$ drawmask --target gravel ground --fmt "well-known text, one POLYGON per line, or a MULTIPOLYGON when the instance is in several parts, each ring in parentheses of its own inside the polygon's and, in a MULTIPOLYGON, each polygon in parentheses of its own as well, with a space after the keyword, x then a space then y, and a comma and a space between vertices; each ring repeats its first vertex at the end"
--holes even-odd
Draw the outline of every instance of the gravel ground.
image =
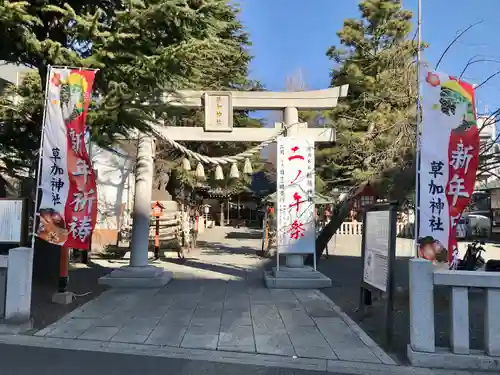
MULTIPOLYGON (((333 287, 321 290, 368 333, 381 347, 394 356, 402 363, 408 363, 406 355, 406 348, 409 341, 409 306, 408 283, 408 259, 398 259, 395 268, 395 275, 397 290, 394 301, 394 334, 392 343, 389 347, 385 342, 384 333, 385 305, 383 300, 379 298, 373 301, 373 305, 367 309, 364 314, 357 312, 361 274, 361 257, 331 256, 327 259, 322 259, 319 265, 319 270, 332 279, 333 287)), ((435 293, 435 311, 436 345, 445 347, 449 347, 450 333, 449 327, 450 317, 450 288, 444 288, 440 289, 436 288, 435 293)), ((484 294, 479 290, 472 290, 469 294, 470 325, 471 349, 483 349, 484 325, 484 294)))

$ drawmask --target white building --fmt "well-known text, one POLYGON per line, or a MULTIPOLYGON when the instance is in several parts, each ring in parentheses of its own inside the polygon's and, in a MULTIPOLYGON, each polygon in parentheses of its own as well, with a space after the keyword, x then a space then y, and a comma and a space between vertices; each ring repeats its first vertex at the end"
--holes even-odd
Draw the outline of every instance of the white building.
POLYGON ((17 65, 3 61, 0 61, 0 92, 1 94, 8 84, 13 84, 17 86, 21 83, 23 78, 25 77, 28 72, 33 69, 26 66, 17 65))
POLYGON ((98 212, 97 221, 92 240, 92 245, 93 249, 99 249, 109 244, 113 245, 117 243, 120 228, 129 224, 130 216, 133 208, 132 206, 134 190, 135 177, 133 172, 135 163, 136 151, 134 147, 135 142, 131 142, 130 146, 118 147, 114 148, 116 152, 102 149, 95 145, 92 145, 90 152, 94 170, 96 171, 96 181, 98 193, 98 212))

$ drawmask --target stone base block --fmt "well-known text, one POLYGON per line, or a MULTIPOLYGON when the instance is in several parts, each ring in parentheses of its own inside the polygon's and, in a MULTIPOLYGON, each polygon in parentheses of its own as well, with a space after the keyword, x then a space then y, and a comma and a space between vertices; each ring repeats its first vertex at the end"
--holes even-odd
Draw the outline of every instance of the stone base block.
POLYGON ((446 348, 436 348, 436 352, 432 353, 414 351, 409 344, 407 350, 408 359, 412 365, 418 367, 456 369, 482 371, 491 371, 500 372, 500 357, 491 357, 484 354, 484 352, 471 350, 471 354, 455 354, 446 348))
POLYGON ((32 329, 33 327, 33 323, 31 319, 24 321, 8 320, 4 319, 0 319, 0 334, 7 334, 14 335, 18 334, 23 333, 32 329))
POLYGON ((173 274, 161 268, 150 266, 139 267, 127 266, 115 270, 109 274, 98 279, 99 284, 106 285, 113 287, 138 288, 157 288, 162 287, 169 283, 172 278, 173 274))
POLYGON ((283 278, 295 278, 300 279, 319 278, 326 277, 321 273, 314 270, 313 267, 305 266, 301 268, 297 268, 285 266, 280 266, 279 272, 276 267, 273 267, 272 272, 276 277, 283 278))
POLYGON ((302 269, 289 268, 285 267, 280 267, 280 270, 266 271, 264 274, 264 279, 267 287, 271 289, 317 289, 331 287, 332 283, 330 279, 321 273, 312 269, 313 268, 305 267, 302 269))
POLYGON ((71 292, 59 292, 52 295, 52 302, 58 304, 67 305, 73 302, 74 298, 75 298, 75 294, 71 292))

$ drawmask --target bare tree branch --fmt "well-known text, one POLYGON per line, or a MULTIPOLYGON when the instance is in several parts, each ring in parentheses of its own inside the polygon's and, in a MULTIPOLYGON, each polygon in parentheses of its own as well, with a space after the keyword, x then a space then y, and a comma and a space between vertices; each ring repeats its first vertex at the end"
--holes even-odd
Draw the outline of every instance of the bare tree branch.
POLYGON ((469 26, 464 30, 461 32, 451 41, 443 52, 438 61, 435 68, 437 70, 442 60, 451 47, 467 32, 475 26, 476 26, 484 21, 481 20, 469 26))
POLYGON ((499 116, 500 114, 500 108, 491 113, 487 118, 483 120, 483 123, 479 130, 480 133, 484 128, 497 122, 497 116, 499 116))
POLYGON ((484 59, 474 60, 475 58, 479 56, 480 55, 475 55, 469 59, 466 65, 459 76, 459 79, 461 79, 463 75, 468 68, 470 66, 477 63, 482 62, 491 62, 500 63, 500 60, 494 59, 484 59))
POLYGON ((499 74, 500 74, 500 70, 498 70, 493 74, 491 75, 485 80, 475 87, 475 90, 479 89, 479 88, 485 84, 490 80, 499 74))

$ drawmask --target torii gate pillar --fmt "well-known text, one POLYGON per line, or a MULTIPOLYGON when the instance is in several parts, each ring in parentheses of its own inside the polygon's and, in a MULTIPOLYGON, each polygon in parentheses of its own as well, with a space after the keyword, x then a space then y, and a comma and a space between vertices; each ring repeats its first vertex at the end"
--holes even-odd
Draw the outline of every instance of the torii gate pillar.
MULTIPOLYGON (((174 95, 167 95, 165 99, 170 105, 191 108, 205 107, 205 127, 171 127, 159 125, 154 126, 156 131, 164 134, 166 138, 177 141, 193 141, 208 142, 212 141, 243 142, 261 142, 275 136, 277 128, 232 128, 233 109, 246 110, 283 110, 285 127, 289 136, 301 136, 313 139, 317 142, 331 142, 335 140, 335 129, 310 128, 304 123, 299 123, 298 110, 327 110, 336 107, 339 98, 347 95, 348 85, 342 86, 321 90, 296 92, 236 91, 219 92, 181 91, 174 95)), ((151 213, 151 192, 153 176, 154 141, 150 136, 142 134, 139 138, 135 184, 133 223, 130 266, 115 270, 112 274, 100 279, 100 283, 115 286, 138 287, 158 287, 169 282, 172 275, 148 264, 149 220, 151 213)), ((303 255, 288 254, 285 261, 289 268, 299 269, 305 265, 303 255)), ((311 284, 297 285, 293 287, 311 287, 311 284)))

